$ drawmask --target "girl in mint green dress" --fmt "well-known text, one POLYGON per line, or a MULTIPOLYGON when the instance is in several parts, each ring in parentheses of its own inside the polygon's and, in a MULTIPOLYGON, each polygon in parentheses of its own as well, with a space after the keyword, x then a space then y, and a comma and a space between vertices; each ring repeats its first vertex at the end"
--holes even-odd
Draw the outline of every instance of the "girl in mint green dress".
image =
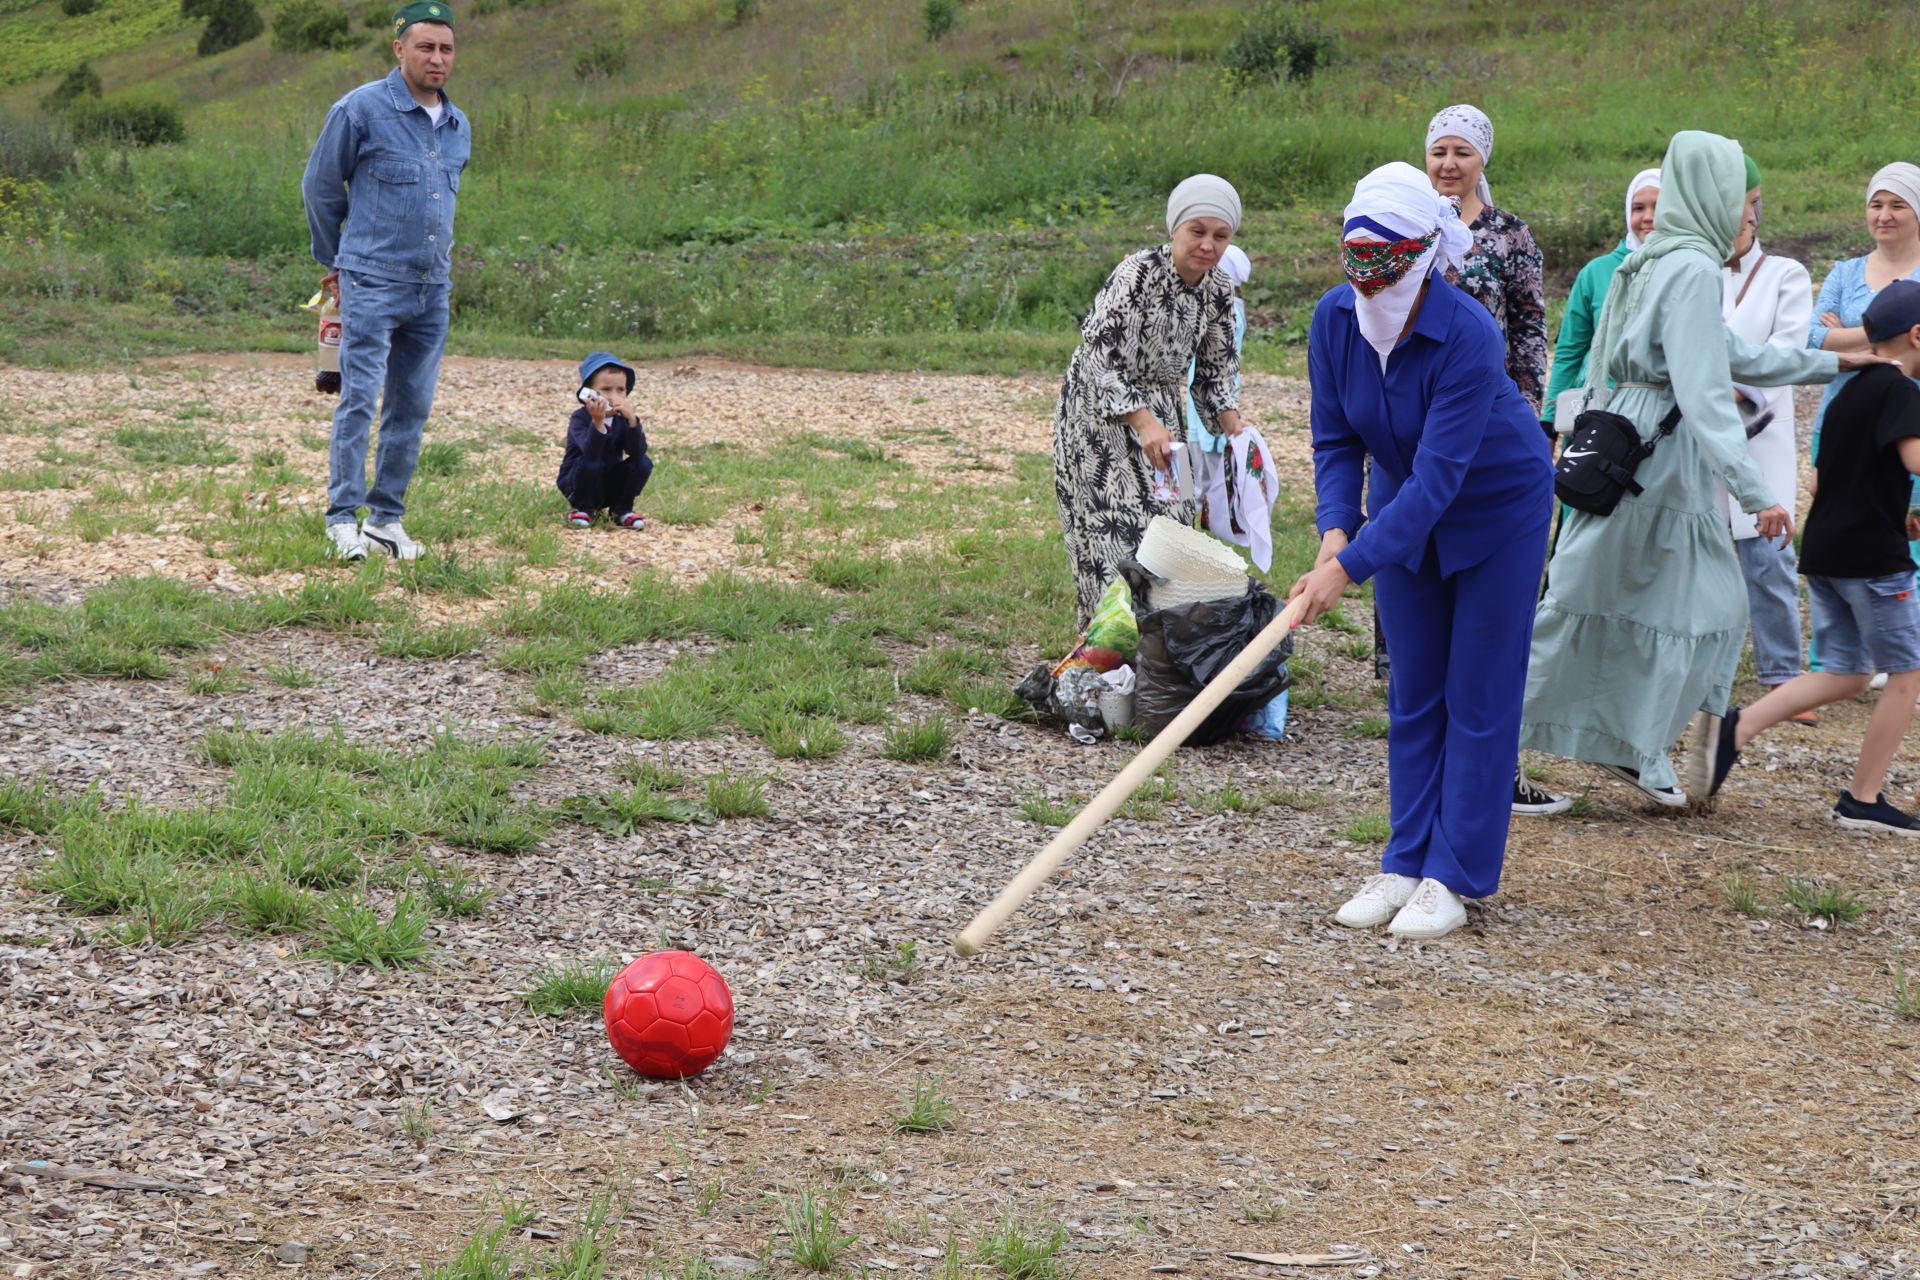
POLYGON ((1635 475, 1644 492, 1627 494, 1609 516, 1569 512, 1549 567, 1547 591, 1537 611, 1522 729, 1523 747, 1595 763, 1664 805, 1684 805, 1668 753, 1695 712, 1724 713, 1747 627, 1746 589, 1719 498, 1720 485, 1758 519, 1762 536, 1788 535, 1792 516, 1778 505, 1751 456, 1729 386, 1735 380, 1758 387, 1830 380, 1843 365, 1833 353, 1754 345, 1729 333, 1722 319, 1722 265, 1730 255, 1741 226, 1748 187, 1744 157, 1737 142, 1690 130, 1674 136, 1663 165, 1654 234, 1616 270, 1600 319, 1588 381, 1612 378, 1617 387, 1607 408, 1631 419, 1644 441, 1677 402, 1684 417, 1635 475))

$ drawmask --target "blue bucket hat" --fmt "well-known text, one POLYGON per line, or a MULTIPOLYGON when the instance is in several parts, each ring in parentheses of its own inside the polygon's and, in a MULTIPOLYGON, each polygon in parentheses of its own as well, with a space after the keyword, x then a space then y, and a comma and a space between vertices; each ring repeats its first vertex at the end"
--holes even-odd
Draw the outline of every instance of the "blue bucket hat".
POLYGON ((579 365, 580 386, 585 388, 596 373, 608 366, 616 367, 624 372, 626 380, 626 392, 631 395, 635 382, 636 376, 633 368, 624 363, 611 353, 605 352, 595 352, 588 355, 579 365))

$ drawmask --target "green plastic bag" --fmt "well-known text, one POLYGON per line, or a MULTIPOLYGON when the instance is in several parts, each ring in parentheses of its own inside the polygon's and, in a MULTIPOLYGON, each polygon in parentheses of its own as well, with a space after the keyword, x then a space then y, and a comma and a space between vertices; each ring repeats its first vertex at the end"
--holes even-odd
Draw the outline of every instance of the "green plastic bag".
POLYGON ((1084 646, 1114 651, 1125 662, 1131 662, 1137 654, 1140 633, 1133 609, 1130 588, 1125 579, 1117 579, 1104 591, 1083 637, 1084 646))

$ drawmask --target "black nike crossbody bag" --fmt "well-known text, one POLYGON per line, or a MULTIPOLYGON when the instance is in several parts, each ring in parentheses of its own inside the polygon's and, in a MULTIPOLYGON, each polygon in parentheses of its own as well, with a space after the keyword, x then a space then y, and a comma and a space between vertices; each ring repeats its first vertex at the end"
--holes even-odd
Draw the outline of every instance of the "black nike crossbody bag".
POLYGON ((1601 516, 1610 515, 1628 491, 1638 496, 1644 490, 1634 477, 1639 466, 1653 454, 1659 441, 1672 434, 1682 416, 1677 403, 1661 422, 1653 438, 1643 442, 1630 418, 1603 410, 1588 410, 1579 414, 1555 469, 1554 493, 1567 507, 1601 516))

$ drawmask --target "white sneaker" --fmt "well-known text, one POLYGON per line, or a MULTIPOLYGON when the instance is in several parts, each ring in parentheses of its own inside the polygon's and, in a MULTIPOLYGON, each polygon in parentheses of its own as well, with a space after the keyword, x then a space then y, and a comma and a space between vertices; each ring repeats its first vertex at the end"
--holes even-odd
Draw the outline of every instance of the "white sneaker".
POLYGON ((367 542, 397 559, 410 561, 421 558, 426 554, 426 548, 409 537, 398 520, 388 524, 375 524, 370 522, 364 525, 361 531, 367 542))
POLYGON ((1889 678, 1888 673, 1882 672, 1874 675, 1869 685, 1869 689, 1875 691, 1880 691, 1885 689, 1888 683, 1889 678))
POLYGON ((1413 877, 1390 873, 1381 873, 1369 877, 1358 892, 1335 913, 1335 923, 1352 928, 1370 928, 1389 922, 1406 905, 1422 882, 1413 877))
POLYGON ((347 521, 327 524, 327 533, 330 543, 328 554, 330 558, 349 560, 363 560, 367 554, 367 542, 355 524, 347 521))
POLYGON ((1688 807, 1688 795, 1676 787, 1658 788, 1644 782, 1636 771, 1628 767, 1610 764, 1599 764, 1598 769, 1622 781, 1662 807, 1677 809, 1688 807))
POLYGON ((1464 900, 1435 879, 1421 879, 1411 899, 1393 918, 1387 932, 1399 937, 1417 940, 1437 939, 1451 933, 1467 922, 1464 900))

